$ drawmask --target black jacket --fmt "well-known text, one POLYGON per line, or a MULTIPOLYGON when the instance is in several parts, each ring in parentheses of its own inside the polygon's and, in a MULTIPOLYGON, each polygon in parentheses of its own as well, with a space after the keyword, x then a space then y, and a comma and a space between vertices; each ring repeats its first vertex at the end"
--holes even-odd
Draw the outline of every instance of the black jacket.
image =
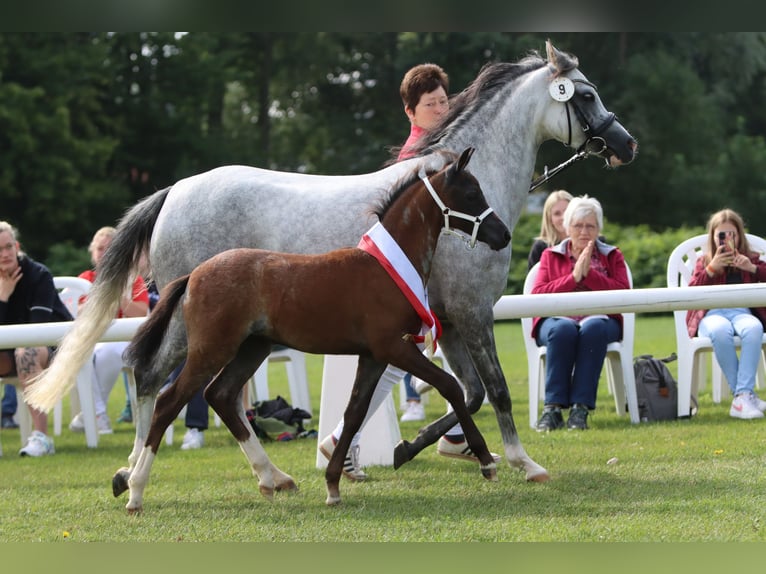
POLYGON ((21 324, 66 321, 73 320, 72 316, 59 297, 53 282, 53 277, 49 270, 43 265, 26 256, 19 256, 19 263, 23 276, 17 284, 14 291, 7 302, 0 301, 0 324, 21 324))

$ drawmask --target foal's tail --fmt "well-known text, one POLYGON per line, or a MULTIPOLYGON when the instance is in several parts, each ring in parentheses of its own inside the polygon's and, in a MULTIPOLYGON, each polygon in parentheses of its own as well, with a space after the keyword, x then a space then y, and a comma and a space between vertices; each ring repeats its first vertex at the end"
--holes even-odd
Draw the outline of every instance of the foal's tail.
POLYGON ((78 372, 91 356, 94 348, 117 314, 121 295, 129 289, 137 273, 141 255, 148 251, 149 242, 159 213, 171 188, 167 187, 142 200, 128 211, 120 221, 115 234, 99 265, 96 279, 88 295, 86 304, 80 310, 69 333, 64 337, 50 366, 39 375, 32 384, 25 389, 24 396, 28 403, 39 410, 48 411, 73 387, 78 372))
POLYGON ((171 319, 179 301, 185 292, 190 278, 190 273, 173 281, 163 289, 159 301, 146 321, 137 330, 130 344, 123 355, 126 365, 134 367, 140 364, 148 364, 153 360, 159 349, 171 319))

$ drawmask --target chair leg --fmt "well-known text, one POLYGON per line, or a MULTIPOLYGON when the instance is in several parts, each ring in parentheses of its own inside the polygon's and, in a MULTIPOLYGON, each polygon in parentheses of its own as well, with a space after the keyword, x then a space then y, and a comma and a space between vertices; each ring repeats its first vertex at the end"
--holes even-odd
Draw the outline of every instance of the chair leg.
POLYGON ((98 432, 96 423, 95 404, 93 396, 94 391, 92 382, 93 378, 93 370, 91 361, 87 361, 81 370, 77 373, 76 386, 80 404, 86 439, 87 446, 91 448, 96 448, 98 444, 98 432))

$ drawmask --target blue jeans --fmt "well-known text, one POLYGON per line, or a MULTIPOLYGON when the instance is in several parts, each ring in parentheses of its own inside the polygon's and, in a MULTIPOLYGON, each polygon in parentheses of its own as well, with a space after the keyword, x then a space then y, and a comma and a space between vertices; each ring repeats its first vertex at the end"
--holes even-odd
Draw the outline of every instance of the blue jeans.
POLYGON ((561 317, 545 318, 539 328, 536 340, 539 346, 547 346, 546 367, 545 405, 556 405, 567 408, 575 404, 585 405, 589 409, 594 409, 599 379, 606 353, 608 343, 619 341, 621 327, 615 318, 599 318, 588 320, 581 326, 573 319, 561 317))
POLYGON ((700 336, 708 337, 711 339, 715 356, 726 378, 733 395, 754 390, 756 374, 761 353, 763 334, 764 330, 760 320, 756 317, 746 308, 732 308, 730 309, 712 309, 708 311, 699 324, 698 332, 700 336), (733 338, 736 334, 741 340, 741 351, 738 359, 733 338))
MULTIPOLYGON (((209 422, 209 406, 203 395, 205 384, 195 392, 186 407, 185 424, 186 428, 196 428, 201 431, 207 430, 209 422)), ((175 382, 184 366, 185 359, 171 372, 164 384, 169 384, 175 382)))
POLYGON ((421 399, 420 395, 414 388, 412 384, 412 375, 408 372, 402 379, 406 394, 406 401, 420 401, 421 399))
POLYGON ((17 409, 17 399, 16 390, 14 385, 4 384, 4 392, 2 400, 2 416, 11 416, 15 414, 17 409))

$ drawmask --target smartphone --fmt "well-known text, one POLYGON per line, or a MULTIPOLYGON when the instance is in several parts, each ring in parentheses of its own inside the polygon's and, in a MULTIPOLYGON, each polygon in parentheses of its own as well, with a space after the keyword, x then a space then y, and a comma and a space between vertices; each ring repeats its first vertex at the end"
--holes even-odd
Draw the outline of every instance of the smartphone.
POLYGON ((718 233, 718 238, 719 246, 721 246, 725 245, 727 235, 725 231, 722 231, 718 233))

